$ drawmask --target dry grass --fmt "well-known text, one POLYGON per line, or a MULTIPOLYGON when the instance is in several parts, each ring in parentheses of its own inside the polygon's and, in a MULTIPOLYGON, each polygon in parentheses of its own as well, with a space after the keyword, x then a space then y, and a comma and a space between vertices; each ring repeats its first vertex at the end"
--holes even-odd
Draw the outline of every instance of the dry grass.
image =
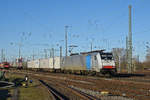
MULTIPOLYGON (((39 81, 36 80, 29 77, 29 79, 32 79, 33 81, 33 83, 29 83, 28 81, 28 86, 27 88, 21 85, 19 85, 17 86, 19 90, 19 95, 18 93, 19 97, 18 95, 18 100, 51 100, 49 95, 46 89, 47 88, 45 88, 41 85, 39 81)), ((9 81, 15 81, 15 83, 24 84, 25 82, 23 81, 22 83, 22 79, 23 80, 25 76, 23 75, 16 74, 6 73, 5 76, 9 81)), ((11 96, 13 96, 13 94, 14 88, 9 88, 8 90, 11 96)), ((4 100, 11 100, 11 97, 6 97, 8 98, 4 100)))

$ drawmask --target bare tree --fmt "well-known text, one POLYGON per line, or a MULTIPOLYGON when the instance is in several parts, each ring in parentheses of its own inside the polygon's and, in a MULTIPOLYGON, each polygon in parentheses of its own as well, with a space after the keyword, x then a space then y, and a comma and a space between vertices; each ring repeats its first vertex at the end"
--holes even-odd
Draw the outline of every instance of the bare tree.
POLYGON ((112 51, 116 64, 117 67, 119 72, 122 72, 120 71, 126 68, 126 50, 123 48, 113 48, 112 51))

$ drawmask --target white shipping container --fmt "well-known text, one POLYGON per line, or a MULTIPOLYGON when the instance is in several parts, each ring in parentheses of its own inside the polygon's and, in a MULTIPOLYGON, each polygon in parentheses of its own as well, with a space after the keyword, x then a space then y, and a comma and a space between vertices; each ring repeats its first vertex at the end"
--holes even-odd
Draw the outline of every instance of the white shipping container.
POLYGON ((40 64, 39 59, 35 60, 33 62, 33 68, 39 68, 39 67, 40 64))
POLYGON ((56 57, 53 59, 54 58, 43 59, 39 59, 32 61, 28 61, 27 64, 28 68, 45 68, 56 69, 60 69, 60 57, 56 57))
POLYGON ((60 69, 60 57, 55 57, 54 60, 54 68, 56 69, 60 69))
POLYGON ((50 58, 49 61, 49 68, 53 69, 54 68, 53 63, 53 58, 50 58))
POLYGON ((49 68, 54 69, 52 68, 56 69, 60 69, 60 57, 55 57, 54 59, 52 58, 49 59, 49 68), (54 62, 54 63, 53 64, 53 62, 54 62))
POLYGON ((33 68, 33 61, 28 61, 27 64, 27 68, 33 68))
POLYGON ((42 59, 38 60, 40 61, 39 66, 40 64, 39 68, 50 68, 49 65, 49 59, 42 59))

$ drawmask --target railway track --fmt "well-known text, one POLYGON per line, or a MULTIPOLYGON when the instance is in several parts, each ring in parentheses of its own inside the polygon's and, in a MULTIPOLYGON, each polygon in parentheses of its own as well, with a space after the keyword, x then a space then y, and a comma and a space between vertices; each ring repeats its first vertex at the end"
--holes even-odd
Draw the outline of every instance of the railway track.
POLYGON ((150 82, 150 77, 146 78, 123 78, 125 79, 118 78, 114 78, 112 79, 118 80, 122 80, 126 81, 131 82, 143 83, 147 84, 145 83, 149 84, 150 82))
POLYGON ((69 87, 73 90, 78 92, 76 93, 80 93, 77 95, 83 95, 85 98, 86 100, 86 98, 90 100, 101 100, 93 96, 80 91, 76 89, 69 87))
MULTIPOLYGON (((81 99, 82 100, 101 100, 98 98, 93 96, 86 93, 80 91, 71 87, 69 87, 63 84, 57 82, 57 83, 54 84, 58 86, 57 89, 59 87, 65 89, 66 90, 73 95, 81 99)), ((54 100, 74 100, 72 96, 72 98, 70 98, 59 92, 48 84, 52 83, 51 84, 55 81, 51 81, 50 83, 50 80, 46 80, 45 78, 46 82, 42 80, 39 80, 43 85, 47 87, 47 89, 51 92, 49 93, 53 94, 54 100)))
POLYGON ((59 92, 48 84, 42 80, 39 80, 48 90, 53 96, 53 100, 69 100, 69 98, 68 98, 59 92))
MULTIPOLYGON (((87 89, 91 89, 95 91, 100 91, 104 90, 108 91, 114 95, 120 95, 120 96, 125 93, 126 97, 133 98, 135 98, 135 100, 150 100, 147 98, 150 98, 150 90, 149 77, 141 77, 135 76, 137 77, 114 78, 105 78, 101 77, 83 76, 69 75, 65 74, 61 74, 45 73, 36 73, 30 72, 30 74, 29 75, 38 77, 51 83, 56 83, 57 85, 65 90, 70 91, 70 93, 83 99, 84 100, 97 100, 97 98, 91 98, 93 97, 85 94, 87 93, 82 93, 81 91, 74 89, 68 87, 71 85, 76 86, 80 88, 87 89), (91 83, 93 84, 90 84, 91 83)), ((98 98, 100 98, 99 96, 98 98)), ((74 100, 73 98, 72 100, 74 100)), ((78 100, 77 98, 76 100, 78 100)))

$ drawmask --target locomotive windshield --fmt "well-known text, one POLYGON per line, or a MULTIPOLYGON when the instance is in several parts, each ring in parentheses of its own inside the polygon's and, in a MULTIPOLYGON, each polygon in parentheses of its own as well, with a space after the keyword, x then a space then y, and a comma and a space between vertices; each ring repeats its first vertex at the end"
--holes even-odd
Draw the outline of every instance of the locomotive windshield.
POLYGON ((112 53, 101 53, 101 59, 106 60, 113 60, 113 56, 112 53))

